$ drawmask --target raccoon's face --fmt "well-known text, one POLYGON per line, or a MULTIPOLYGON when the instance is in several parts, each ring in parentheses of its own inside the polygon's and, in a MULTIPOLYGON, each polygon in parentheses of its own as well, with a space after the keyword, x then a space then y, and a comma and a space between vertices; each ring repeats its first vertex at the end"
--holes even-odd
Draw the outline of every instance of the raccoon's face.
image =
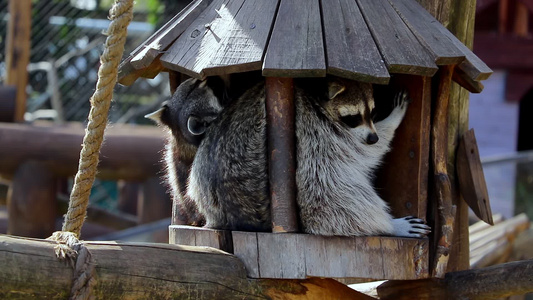
POLYGON ((372 84, 353 81, 335 79, 333 80, 328 80, 328 101, 324 104, 325 108, 335 120, 350 128, 352 133, 359 137, 360 141, 369 145, 377 143, 379 139, 373 121, 375 114, 375 102, 374 104, 372 84))
POLYGON ((210 125, 218 116, 222 110, 226 100, 225 94, 224 83, 215 77, 202 81, 195 79, 189 79, 183 82, 169 100, 164 102, 161 108, 157 111, 145 116, 169 127, 175 136, 182 136, 188 144, 199 146, 205 132, 210 125))

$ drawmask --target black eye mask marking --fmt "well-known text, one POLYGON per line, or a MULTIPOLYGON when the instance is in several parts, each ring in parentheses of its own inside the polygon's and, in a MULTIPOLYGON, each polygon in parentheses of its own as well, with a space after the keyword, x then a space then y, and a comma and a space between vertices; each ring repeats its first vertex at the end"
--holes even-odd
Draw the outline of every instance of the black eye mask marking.
POLYGON ((355 128, 361 125, 363 120, 361 115, 359 114, 355 115, 350 115, 342 116, 341 115, 340 120, 348 126, 352 128, 355 128))

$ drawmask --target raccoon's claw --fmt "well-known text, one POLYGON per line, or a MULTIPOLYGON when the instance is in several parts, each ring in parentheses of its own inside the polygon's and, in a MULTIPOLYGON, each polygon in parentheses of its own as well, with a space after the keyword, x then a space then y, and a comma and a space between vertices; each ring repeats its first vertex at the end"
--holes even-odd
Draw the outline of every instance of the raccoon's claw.
POLYGON ((410 237, 421 238, 427 236, 431 232, 431 228, 425 224, 424 220, 411 216, 406 216, 408 217, 398 218, 392 220, 394 228, 393 235, 397 236, 406 237, 410 237))
POLYGON ((406 90, 402 90, 395 95, 394 102, 394 107, 399 107, 402 109, 406 109, 408 104, 411 102, 411 99, 410 99, 407 91, 406 90))

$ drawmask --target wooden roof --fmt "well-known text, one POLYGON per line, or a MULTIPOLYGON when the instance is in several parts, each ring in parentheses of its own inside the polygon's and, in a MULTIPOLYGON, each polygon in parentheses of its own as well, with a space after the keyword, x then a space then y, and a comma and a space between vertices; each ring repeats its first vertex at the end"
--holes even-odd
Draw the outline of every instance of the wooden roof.
POLYGON ((121 65, 119 73, 119 83, 129 85, 139 77, 152 77, 164 70, 174 70, 196 78, 240 72, 262 70, 264 76, 279 77, 322 77, 329 74, 351 79, 382 84, 388 83, 391 73, 433 76, 440 65, 457 64, 455 80, 471 91, 479 92, 482 88, 480 81, 488 78, 492 72, 486 65, 418 3, 414 0, 195 0, 135 50, 121 65))

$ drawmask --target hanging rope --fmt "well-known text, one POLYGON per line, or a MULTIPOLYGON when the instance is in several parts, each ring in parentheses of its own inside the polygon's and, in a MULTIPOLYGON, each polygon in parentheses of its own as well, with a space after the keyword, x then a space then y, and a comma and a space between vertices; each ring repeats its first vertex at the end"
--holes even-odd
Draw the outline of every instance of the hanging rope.
POLYGON ((85 217, 91 190, 96 175, 100 149, 102 144, 107 123, 108 112, 117 80, 118 68, 124 49, 127 33, 127 28, 133 16, 133 0, 115 0, 109 14, 111 22, 106 33, 107 37, 103 54, 101 55, 96 90, 90 100, 91 108, 88 118, 88 123, 83 141, 83 145, 80 155, 79 165, 70 199, 69 206, 61 232, 56 232, 48 239, 57 241, 56 254, 59 258, 68 260, 74 268, 74 278, 71 289, 70 299, 91 299, 91 287, 96 283, 95 276, 94 263, 90 253, 83 243, 78 240, 85 217))

